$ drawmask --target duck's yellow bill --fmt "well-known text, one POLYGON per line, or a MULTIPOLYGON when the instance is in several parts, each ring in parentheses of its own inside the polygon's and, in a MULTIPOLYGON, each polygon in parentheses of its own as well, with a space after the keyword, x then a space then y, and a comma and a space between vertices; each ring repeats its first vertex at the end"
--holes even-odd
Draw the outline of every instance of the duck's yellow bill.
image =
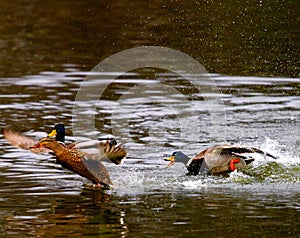
POLYGON ((163 160, 167 161, 171 161, 170 162, 167 166, 168 167, 170 167, 175 164, 175 158, 176 157, 172 156, 163 160))
POLYGON ((52 130, 52 132, 48 134, 48 137, 53 137, 57 135, 57 131, 55 130, 56 129, 52 130))

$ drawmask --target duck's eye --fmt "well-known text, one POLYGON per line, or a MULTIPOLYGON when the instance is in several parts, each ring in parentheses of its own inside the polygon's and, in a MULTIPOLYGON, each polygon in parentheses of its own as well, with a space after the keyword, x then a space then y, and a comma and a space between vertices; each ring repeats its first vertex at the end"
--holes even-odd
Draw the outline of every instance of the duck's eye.
POLYGON ((172 156, 174 156, 178 153, 177 152, 178 151, 173 152, 172 156))

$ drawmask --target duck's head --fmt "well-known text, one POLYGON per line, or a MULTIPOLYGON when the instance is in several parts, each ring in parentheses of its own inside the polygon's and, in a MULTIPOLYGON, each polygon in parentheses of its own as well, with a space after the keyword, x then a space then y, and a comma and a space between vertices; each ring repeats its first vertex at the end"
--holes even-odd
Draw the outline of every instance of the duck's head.
POLYGON ((167 167, 171 167, 173 165, 177 162, 180 162, 185 164, 186 165, 187 165, 190 159, 190 157, 189 157, 182 152, 180 151, 176 151, 171 155, 172 156, 163 160, 167 161, 171 161, 170 162, 167 166, 167 167))
POLYGON ((48 134, 48 137, 55 137, 56 140, 64 143, 65 141, 65 129, 64 124, 63 124, 59 123, 61 124, 56 124, 54 127, 54 128, 51 133, 48 134))

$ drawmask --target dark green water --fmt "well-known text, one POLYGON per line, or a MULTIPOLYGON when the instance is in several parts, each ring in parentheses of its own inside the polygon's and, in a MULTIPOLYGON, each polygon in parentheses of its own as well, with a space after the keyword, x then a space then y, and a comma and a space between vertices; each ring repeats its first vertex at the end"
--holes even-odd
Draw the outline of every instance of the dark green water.
MULTIPOLYGON (((16 130, 38 139, 50 132, 54 124, 60 122, 65 123, 69 140, 73 140, 74 105, 83 108, 83 115, 94 115, 95 129, 81 136, 88 138, 94 133, 100 136, 114 136, 127 148, 129 157, 121 167, 106 163, 115 187, 109 191, 94 190, 86 180, 60 167, 51 155, 37 155, 12 147, 0 135, 0 237, 74 237, 78 236, 109 237, 299 237, 300 217, 300 138, 299 112, 300 108, 299 45, 299 5, 297 1, 248 2, 180 1, 126 1, 118 2, 68 1, 34 2, 0 1, 0 101, 0 126, 12 125, 16 130), (113 78, 117 72, 103 72, 94 78, 96 86, 105 89, 98 102, 91 99, 82 102, 76 98, 82 82, 93 68, 102 60, 123 50, 144 45, 163 46, 178 50, 191 56, 206 68, 209 74, 198 75, 202 91, 198 92, 193 85, 174 74, 162 70, 140 69, 119 77, 112 82, 96 78, 113 78), (207 146, 223 142, 257 146, 279 157, 276 161, 260 157, 247 169, 232 173, 227 179, 205 176, 187 177, 185 168, 179 164, 167 169, 163 157, 179 149, 192 156, 207 146), (217 88, 218 93, 205 90, 217 88), (211 102, 221 106, 216 109, 211 102), (213 110, 222 108, 220 113, 213 110)), ((129 56, 128 63, 134 61, 129 56)))
POLYGON ((253 2, 249 1, 236 2, 232 1, 170 1, 124 1, 120 2, 100 1, 96 2, 90 1, 53 1, 49 2, 37 1, 1 1, 0 18, 0 45, 1 75, 10 76, 15 75, 34 74, 46 70, 60 71, 64 64, 75 64, 88 71, 105 58, 122 50, 143 45, 152 45, 168 47, 179 50, 191 56, 200 62, 209 72, 234 75, 254 75, 299 77, 299 1, 274 1, 270 2, 260 1, 253 2))

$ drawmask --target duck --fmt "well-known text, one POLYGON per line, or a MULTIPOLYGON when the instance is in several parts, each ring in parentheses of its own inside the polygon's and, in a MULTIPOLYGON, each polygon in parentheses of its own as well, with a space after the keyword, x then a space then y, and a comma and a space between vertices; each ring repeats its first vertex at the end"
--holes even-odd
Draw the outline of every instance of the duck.
POLYGON ((170 157, 163 159, 170 162, 166 167, 170 167, 176 163, 179 162, 184 164, 188 171, 187 175, 196 175, 200 174, 217 175, 227 175, 231 172, 237 169, 242 169, 253 162, 254 158, 250 156, 254 154, 260 154, 274 159, 278 158, 255 147, 247 146, 229 145, 225 144, 223 145, 219 145, 213 146, 201 151, 192 158, 188 156, 181 151, 175 151, 170 157))
MULTIPOLYGON (((31 146, 30 148, 43 148, 50 149, 56 155, 57 161, 62 167, 67 169, 89 180, 98 187, 111 188, 113 184, 110 178, 109 173, 105 166, 101 162, 101 157, 93 155, 77 149, 73 147, 74 148, 69 148, 65 146, 61 143, 53 138, 47 137, 42 139, 36 144, 31 146)), ((105 156, 105 154, 102 155, 105 156)))
MULTIPOLYGON (((112 162, 118 165, 123 163, 126 157, 127 153, 120 145, 118 145, 115 139, 95 140, 89 140, 67 144, 65 144, 65 127, 63 123, 59 123, 54 126, 52 131, 47 136, 53 138, 60 143, 65 147, 69 149, 74 148, 84 151, 87 153, 93 154, 93 156, 98 155, 100 150, 102 152, 107 156, 101 156, 103 161, 112 162)), ((4 137, 10 144, 14 146, 25 150, 29 150, 34 153, 54 153, 50 149, 43 147, 34 147, 39 141, 29 137, 17 132, 13 128, 8 126, 9 127, 2 128, 2 133, 4 137)))
POLYGON ((126 157, 127 153, 120 145, 118 145, 115 139, 105 139, 105 141, 94 140, 90 140, 68 144, 65 144, 65 129, 63 124, 56 124, 51 132, 48 136, 39 141, 17 132, 10 127, 6 127, 2 129, 2 133, 5 139, 12 145, 18 148, 24 149, 36 153, 49 153, 56 156, 56 160, 62 167, 70 170, 90 180, 94 184, 108 188, 113 186, 107 169, 101 162, 105 161, 108 162, 112 162, 117 165, 122 164, 126 157))
POLYGON ((121 146, 117 144, 117 141, 113 138, 103 138, 99 140, 89 140, 78 142, 67 144, 65 144, 65 128, 64 124, 60 123, 55 125, 53 130, 48 134, 48 137, 51 137, 63 144, 65 147, 71 149, 71 148, 75 148, 79 150, 82 150, 90 154, 97 154, 99 153, 99 149, 105 153, 107 157, 102 157, 103 161, 112 162, 117 165, 121 164, 123 163, 125 158, 126 158, 127 153, 121 146))

